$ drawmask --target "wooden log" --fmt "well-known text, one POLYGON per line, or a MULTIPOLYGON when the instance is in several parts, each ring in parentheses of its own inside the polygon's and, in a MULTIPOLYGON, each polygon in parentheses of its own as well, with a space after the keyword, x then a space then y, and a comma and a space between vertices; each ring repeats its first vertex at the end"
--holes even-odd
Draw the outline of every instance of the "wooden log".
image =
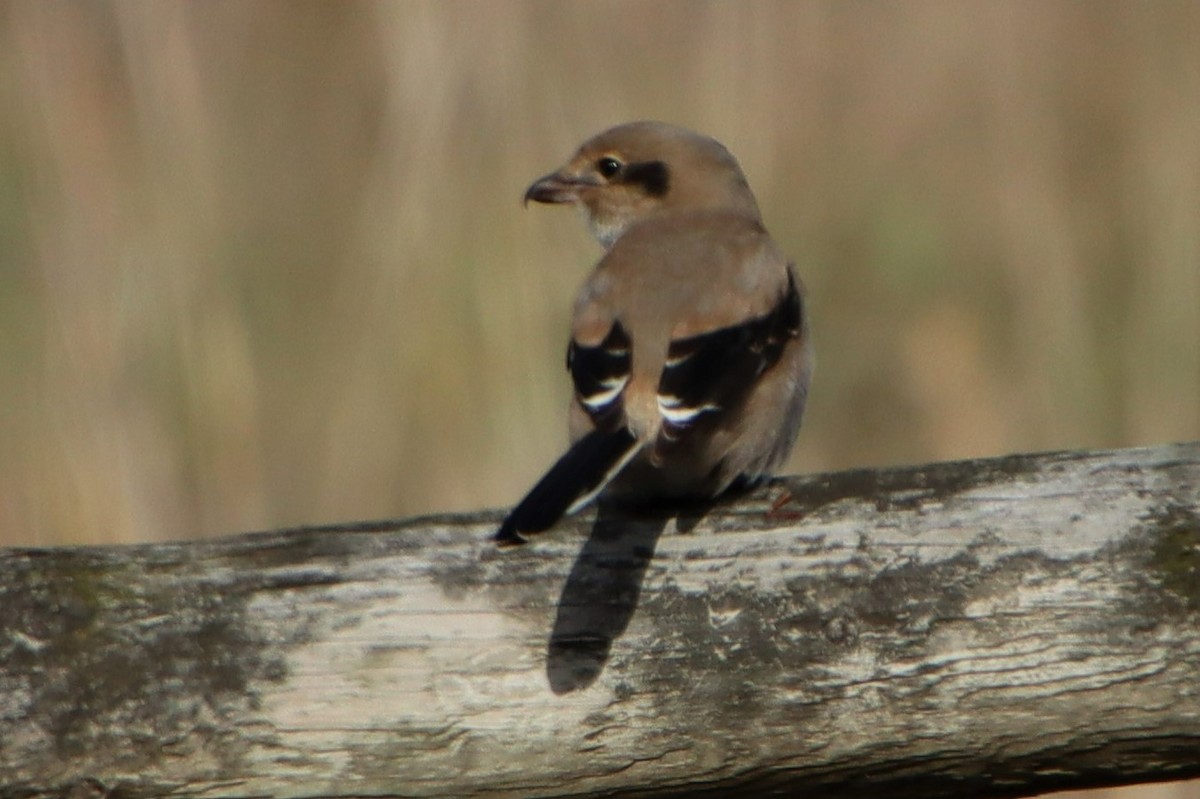
POLYGON ((494 512, 266 533, 169 545, 0 551, 0 797, 321 797, 876 796, 1002 796, 1200 775, 1200 442, 1111 452, 1044 454, 781 479, 747 496, 677 513, 626 517, 608 508, 567 522, 522 549, 499 551, 486 540, 501 516, 494 512))

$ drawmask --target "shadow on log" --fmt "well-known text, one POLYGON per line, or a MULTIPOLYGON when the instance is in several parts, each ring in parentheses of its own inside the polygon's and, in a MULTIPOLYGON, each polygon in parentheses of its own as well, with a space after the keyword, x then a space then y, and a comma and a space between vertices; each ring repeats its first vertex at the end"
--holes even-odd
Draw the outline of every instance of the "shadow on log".
POLYGON ((1016 796, 1058 789, 1200 776, 1200 443, 1108 452, 1047 454, 781 479, 693 518, 586 516, 566 522, 522 549, 498 551, 486 540, 501 516, 491 513, 296 530, 167 545, 0 551, 0 797, 643 797, 801 795, 808 797, 1016 796))

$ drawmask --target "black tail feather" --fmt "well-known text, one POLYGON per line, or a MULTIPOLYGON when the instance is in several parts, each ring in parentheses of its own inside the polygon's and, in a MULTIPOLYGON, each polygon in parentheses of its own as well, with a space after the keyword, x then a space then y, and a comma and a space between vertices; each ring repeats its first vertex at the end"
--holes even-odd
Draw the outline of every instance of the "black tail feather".
POLYGON ((554 465, 510 513, 493 539, 503 547, 525 543, 524 534, 542 532, 550 528, 564 515, 589 501, 611 480, 637 451, 637 440, 625 427, 613 432, 594 431, 577 441, 554 465))

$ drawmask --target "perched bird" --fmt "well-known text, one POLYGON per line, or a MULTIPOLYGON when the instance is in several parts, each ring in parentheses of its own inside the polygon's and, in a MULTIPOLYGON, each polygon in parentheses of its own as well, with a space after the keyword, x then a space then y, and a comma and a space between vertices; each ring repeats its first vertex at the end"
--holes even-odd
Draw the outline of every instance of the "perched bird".
POLYGON ((534 182, 525 193, 525 202, 577 205, 605 251, 577 296, 566 363, 575 387, 569 411, 570 448, 505 519, 494 539, 501 545, 519 544, 600 495, 630 502, 713 498, 735 484, 753 484, 786 459, 800 426, 813 364, 802 282, 765 230, 755 198, 734 156, 717 141, 682 128, 658 122, 635 122, 608 129, 585 142, 564 167, 534 182))

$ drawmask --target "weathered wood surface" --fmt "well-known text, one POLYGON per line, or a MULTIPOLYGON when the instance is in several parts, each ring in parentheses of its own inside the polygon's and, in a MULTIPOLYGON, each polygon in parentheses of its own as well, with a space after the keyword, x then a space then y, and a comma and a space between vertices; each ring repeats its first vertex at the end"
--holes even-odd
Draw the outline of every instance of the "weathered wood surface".
POLYGON ((164 546, 0 551, 0 796, 344 797, 757 796, 1001 796, 1056 788, 1200 776, 1200 443, 1111 452, 1051 454, 785 479, 740 500, 671 520, 580 517, 521 549, 498 551, 485 540, 500 517, 493 513, 349 527, 287 531, 164 546), (768 515, 785 485, 794 501, 768 515))

